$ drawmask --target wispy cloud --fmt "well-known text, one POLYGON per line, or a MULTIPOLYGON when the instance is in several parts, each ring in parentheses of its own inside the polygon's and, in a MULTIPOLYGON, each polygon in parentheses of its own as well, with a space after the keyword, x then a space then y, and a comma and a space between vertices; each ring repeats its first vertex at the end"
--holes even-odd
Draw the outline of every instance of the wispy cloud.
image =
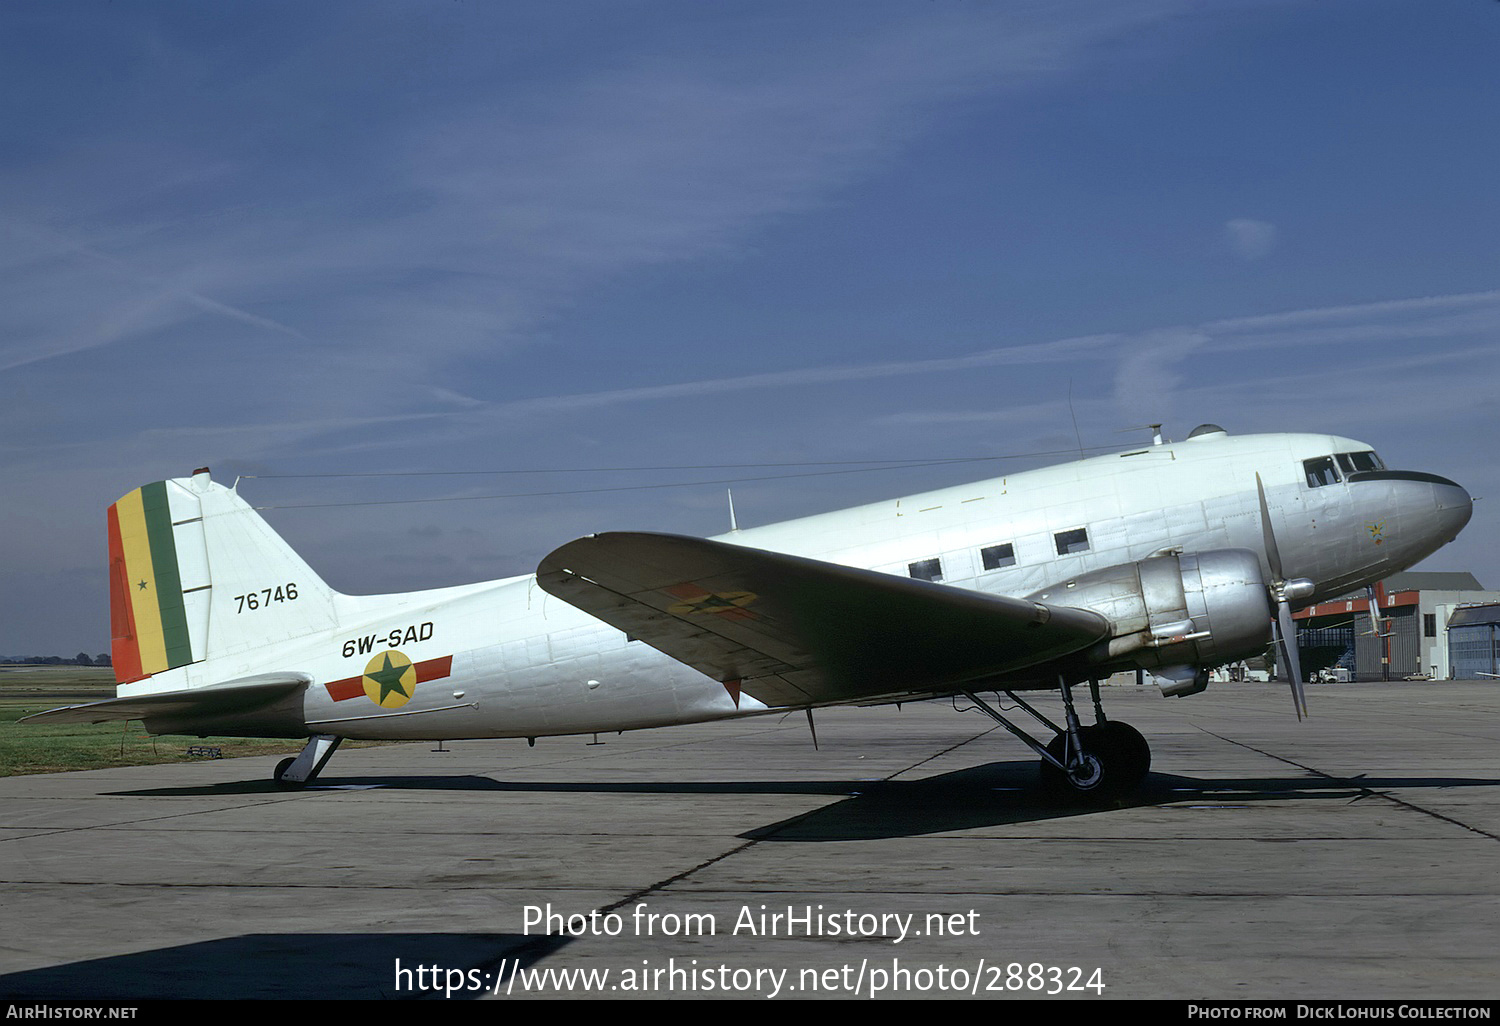
MULTIPOLYGON (((1234 28, 1218 6, 1168 0, 836 5, 591 3, 562 5, 388 4, 299 6, 296 18, 235 4, 212 19, 184 18, 181 5, 103 6, 83 21, 38 5, 21 33, 0 34, 0 85, 19 99, 0 163, 0 474, 0 520, 25 522, 28 565, 94 563, 98 510, 134 484, 211 462, 215 467, 565 463, 577 452, 694 446, 748 461, 755 450, 823 455, 1016 434, 1057 413, 1069 379, 1085 432, 1173 404, 1181 412, 1263 378, 1289 389, 1308 346, 1325 382, 1335 353, 1371 388, 1402 351, 1427 343, 1455 352, 1495 336, 1500 293, 1475 293, 1194 323, 1207 309, 1257 309, 1358 293, 1348 280, 1225 296, 1197 294, 1109 205, 1185 206, 1189 245, 1232 199, 1174 186, 1147 127, 1160 94, 1125 81, 1173 49, 1234 28), (1138 132, 1123 163, 1155 168, 1149 194, 1103 191, 1091 216, 1077 218, 1077 175, 1099 152, 1047 127, 1097 110, 1106 97, 1138 132), (868 289, 913 290, 909 322, 836 289, 841 270, 868 289), (1015 256, 1047 230, 1059 232, 1054 262, 1029 279, 1015 256), (1089 298, 1088 282, 1122 283, 1143 300, 1120 312, 1089 298), (971 233, 938 225, 976 215, 971 233)), ((1266 195, 1278 224, 1239 217, 1215 242, 1269 271, 1309 240, 1291 205, 1266 195)), ((532 552, 566 524, 587 527, 597 509, 510 516, 505 544, 532 552)), ((316 539, 360 573, 380 546, 348 541, 342 520, 316 539)), ((30 631, 37 622, 0 615, 8 630, 30 631)), ((655 524, 664 502, 640 507, 655 524)))
POLYGON ((1176 330, 1140 333, 1123 346, 1114 382, 1114 399, 1126 421, 1132 423, 1169 423, 1178 412, 1173 401, 1175 391, 1185 375, 1180 366, 1187 358, 1211 342, 1211 337, 1201 330, 1176 330))
POLYGON ((1182 379, 1180 364, 1198 352, 1251 352, 1311 345, 1354 345, 1432 337, 1453 340, 1500 332, 1500 290, 1474 293, 1308 309, 1249 318, 1215 320, 1199 325, 1087 336, 989 349, 955 357, 825 366, 641 387, 549 396, 471 407, 469 412, 478 417, 525 416, 616 405, 707 397, 731 392, 809 387, 852 381, 951 373, 1016 366, 1071 365, 1085 360, 1114 366, 1114 395, 1127 417, 1143 402, 1151 404, 1151 413, 1161 412, 1158 404, 1182 379))
MULTIPOLYGON (((435 93, 432 101, 364 108, 356 135, 341 119, 344 86, 330 80, 315 34, 237 80, 162 32, 148 38, 166 95, 160 108, 98 127, 88 163, 54 161, 24 178, 0 168, 0 180, 18 199, 0 241, 0 370, 44 369, 94 393, 94 404, 71 428, 113 446, 143 405, 166 412, 171 430, 193 429, 208 414, 268 430, 239 433, 246 454, 324 435, 327 422, 363 418, 372 407, 400 416, 454 410, 453 395, 482 396, 454 367, 534 344, 551 318, 621 276, 691 259, 733 260, 768 224, 818 204, 880 169, 922 137, 954 102, 1028 89, 1084 67, 1108 40, 1185 8, 1181 0, 921 9, 877 6, 855 21, 828 10, 799 17, 799 34, 762 27, 753 40, 715 40, 712 54, 654 44, 582 67, 542 67, 499 88, 435 93), (130 355, 104 358, 112 379, 94 382, 77 360, 124 346, 130 355), (283 163, 268 168, 262 148, 277 147, 283 163), (192 105, 198 94, 213 96, 211 109, 192 105)), ((815 369, 501 404, 496 410, 525 413, 794 384, 900 376, 913 368, 892 365, 815 369)), ((373 27, 323 15, 307 25, 372 58, 391 42, 373 27)), ((488 49, 454 36, 451 59, 491 76, 488 49)), ((1026 357, 1001 351, 960 359, 951 369, 992 365, 1026 357)))
POLYGON ((845 382, 977 370, 1010 366, 1049 364, 1079 358, 1105 348, 1117 340, 1117 336, 1097 336, 1055 340, 1038 344, 990 349, 962 356, 917 360, 823 366, 624 389, 531 398, 487 405, 483 412, 488 415, 521 416, 624 404, 706 397, 730 392, 807 387, 845 382))
POLYGON ((59 335, 23 335, 0 347, 0 372, 14 370, 26 365, 147 336, 160 331, 192 315, 191 311, 205 312, 261 330, 284 335, 302 342, 311 341, 297 329, 217 300, 162 276, 132 267, 126 262, 43 227, 12 224, 5 229, 12 240, 19 242, 18 251, 31 244, 39 251, 29 260, 22 260, 14 249, 5 281, 13 290, 42 276, 54 281, 71 279, 75 288, 99 276, 77 265, 76 257, 102 271, 103 277, 128 297, 102 309, 89 303, 89 294, 81 287, 73 296, 75 308, 94 309, 82 325, 59 335))
POLYGON ((1255 261, 1267 257, 1276 246, 1278 233, 1276 227, 1268 222, 1245 218, 1236 218, 1228 221, 1224 226, 1224 235, 1229 248, 1238 256, 1247 261, 1255 261))

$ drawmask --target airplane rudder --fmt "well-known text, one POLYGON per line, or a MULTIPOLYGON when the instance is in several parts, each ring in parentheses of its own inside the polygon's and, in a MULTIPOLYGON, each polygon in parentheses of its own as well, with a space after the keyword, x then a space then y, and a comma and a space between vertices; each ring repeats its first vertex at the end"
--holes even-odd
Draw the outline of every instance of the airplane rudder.
POLYGON ((269 643, 332 624, 333 600, 327 585, 235 490, 213 482, 205 468, 190 477, 154 482, 132 491, 110 506, 107 515, 110 591, 111 651, 117 682, 124 683, 231 652, 269 643))
POLYGON ((139 645, 137 641, 129 585, 129 573, 124 555, 117 504, 109 505, 106 515, 111 638, 111 661, 117 684, 142 677, 139 645))
POLYGON ((189 622, 175 521, 184 510, 174 508, 169 482, 159 481, 134 490, 109 507, 107 518, 111 607, 111 650, 117 681, 125 682, 195 661, 195 646, 189 622))

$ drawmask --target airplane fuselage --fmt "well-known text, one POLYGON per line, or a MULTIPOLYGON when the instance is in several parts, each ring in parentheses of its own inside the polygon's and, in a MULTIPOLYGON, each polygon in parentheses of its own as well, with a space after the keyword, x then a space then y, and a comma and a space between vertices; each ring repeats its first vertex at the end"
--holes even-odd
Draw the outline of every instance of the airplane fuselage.
MULTIPOLYGON (((1420 560, 1454 537, 1470 517, 1470 496, 1451 481, 1428 474, 1386 471, 1366 444, 1331 435, 1287 434, 1233 437, 1210 430, 1190 438, 726 534, 718 541, 1008 596, 1023 596, 1049 589, 1056 604, 1069 581, 1097 571, 1170 553, 1249 550, 1269 578, 1256 477, 1260 478, 1286 574, 1313 582, 1309 603, 1364 587, 1420 560)), ((305 691, 253 712, 182 721, 167 714, 146 720, 151 731, 299 737, 317 733, 354 738, 419 739, 538 736, 632 729, 761 713, 769 708, 546 593, 530 576, 389 597, 329 595, 330 607, 307 617, 308 630, 278 643, 217 647, 210 658, 121 685, 120 696, 195 687, 280 668, 310 675, 305 691), (386 687, 408 661, 416 667, 418 684, 386 687)), ((207 630, 228 638, 234 613, 221 604, 207 630)))

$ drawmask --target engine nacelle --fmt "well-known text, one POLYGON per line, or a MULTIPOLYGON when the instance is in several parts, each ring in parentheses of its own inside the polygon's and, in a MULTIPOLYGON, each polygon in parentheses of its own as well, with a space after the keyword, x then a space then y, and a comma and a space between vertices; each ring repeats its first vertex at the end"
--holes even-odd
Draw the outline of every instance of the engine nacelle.
POLYGON ((1033 593, 1027 598, 1058 605, 1088 608, 1107 616, 1115 626, 1111 636, 1085 653, 1100 675, 1127 669, 1148 669, 1177 682, 1162 688, 1166 695, 1192 694, 1206 687, 1206 668, 1263 653, 1269 642, 1274 611, 1257 555, 1249 550, 1223 549, 1191 554, 1168 554, 1090 572, 1033 593))

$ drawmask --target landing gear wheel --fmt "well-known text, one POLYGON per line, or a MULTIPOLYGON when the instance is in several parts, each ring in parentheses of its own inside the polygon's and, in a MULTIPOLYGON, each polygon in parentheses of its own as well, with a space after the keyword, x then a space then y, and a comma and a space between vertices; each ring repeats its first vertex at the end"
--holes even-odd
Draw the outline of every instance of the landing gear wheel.
POLYGON ((286 790, 298 790, 304 787, 305 781, 292 781, 284 779, 284 775, 295 761, 295 757, 288 757, 279 762, 273 773, 273 780, 277 787, 286 790))
MULTIPOLYGON (((1124 723, 1109 722, 1079 729, 1083 750, 1082 763, 1067 774, 1044 760, 1040 765, 1043 790, 1050 795, 1099 802, 1114 800, 1136 789, 1149 768, 1150 756, 1149 747, 1138 731, 1124 723)), ((1048 754, 1064 762, 1067 743, 1066 735, 1058 734, 1047 746, 1048 754)))
POLYGON ((1111 721, 1085 729, 1085 749, 1090 745, 1090 731, 1095 732, 1092 742, 1096 748, 1112 751, 1119 765, 1119 771, 1124 791, 1130 791, 1137 788, 1149 770, 1151 758, 1149 745, 1140 732, 1128 724, 1117 721, 1111 721))
MULTIPOLYGON (((1086 748, 1082 765, 1069 772, 1064 772, 1045 760, 1040 763, 1042 791, 1050 797, 1091 800, 1102 799, 1104 795, 1102 790, 1111 780, 1106 762, 1088 750, 1088 727, 1081 731, 1086 748)), ((1060 762, 1067 763, 1067 738, 1065 734, 1057 734, 1046 747, 1047 752, 1060 762)))

